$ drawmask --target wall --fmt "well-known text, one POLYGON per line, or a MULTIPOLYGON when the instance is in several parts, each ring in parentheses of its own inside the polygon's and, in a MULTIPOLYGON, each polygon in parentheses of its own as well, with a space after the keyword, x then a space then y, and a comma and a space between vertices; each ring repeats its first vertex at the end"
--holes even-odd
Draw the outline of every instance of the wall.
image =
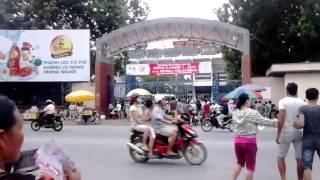
POLYGON ((213 59, 212 62, 212 68, 213 72, 217 72, 224 73, 226 68, 226 61, 225 63, 224 59, 220 58, 222 59, 216 58, 218 59, 213 59))
MULTIPOLYGON (((72 91, 83 90, 89 91, 93 93, 94 95, 95 93, 95 84, 93 83, 88 82, 84 82, 82 83, 72 83, 72 91)), ((86 101, 88 102, 84 102, 84 105, 91 108, 95 109, 95 101, 86 101)))
POLYGON ((97 60, 95 65, 96 79, 96 107, 97 111, 101 114, 107 114, 108 112, 108 106, 112 101, 114 93, 114 65, 101 62, 102 61, 97 60))
POLYGON ((285 96, 285 82, 284 78, 280 77, 281 78, 275 77, 256 77, 251 79, 252 84, 255 84, 260 85, 266 87, 270 87, 271 91, 271 98, 272 102, 278 106, 278 104, 279 100, 285 96))
POLYGON ((294 82, 298 84, 298 97, 302 99, 305 99, 305 91, 309 88, 313 87, 319 89, 320 91, 320 73, 289 73, 285 75, 285 84, 289 83, 290 82, 294 82))

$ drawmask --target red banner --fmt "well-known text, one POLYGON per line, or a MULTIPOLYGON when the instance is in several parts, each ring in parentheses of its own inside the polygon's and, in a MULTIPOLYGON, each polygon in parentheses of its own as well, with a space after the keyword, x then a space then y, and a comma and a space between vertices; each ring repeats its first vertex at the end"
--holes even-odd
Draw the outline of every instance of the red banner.
POLYGON ((188 63, 170 64, 149 64, 150 68, 150 75, 168 74, 192 73, 199 73, 199 62, 196 62, 192 63, 188 63))

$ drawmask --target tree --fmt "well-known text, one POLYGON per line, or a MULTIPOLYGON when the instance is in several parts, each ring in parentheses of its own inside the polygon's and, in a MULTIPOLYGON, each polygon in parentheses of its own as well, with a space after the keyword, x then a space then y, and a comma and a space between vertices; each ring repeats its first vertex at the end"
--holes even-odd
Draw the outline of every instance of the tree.
MULTIPOLYGON (((226 62, 226 66, 227 78, 231 80, 238 79, 241 77, 241 52, 240 52, 237 50, 230 48, 226 47, 228 46, 224 46, 220 48, 223 55, 223 57, 226 62)), ((216 13, 220 21, 228 23, 231 21, 232 15, 230 9, 230 4, 224 4, 223 7, 218 9, 216 13)))
MULTIPOLYGON (((274 63, 300 62, 308 60, 311 61, 317 61, 320 55, 319 53, 320 47, 316 45, 320 39, 319 35, 320 25, 320 0, 274 0, 269 1, 257 0, 230 0, 228 4, 226 4, 217 11, 218 16, 221 21, 227 22, 247 29, 250 31, 251 41, 251 55, 253 64, 252 67, 254 75, 265 75, 266 70, 274 63)), ((237 61, 239 60, 236 56, 232 61, 237 61)), ((227 51, 224 53, 235 53, 232 51, 227 51)), ((233 64, 239 66, 238 62, 233 64)))
POLYGON ((237 50, 232 49, 225 46, 221 48, 221 51, 226 62, 226 66, 227 78, 230 80, 234 80, 239 79, 240 76, 241 78, 241 52, 237 50))
MULTIPOLYGON (((22 0, 5 0, 0 7, 0 28, 5 29, 90 29, 91 39, 91 47, 95 46, 96 39, 103 35, 128 24, 140 21, 145 20, 149 9, 146 4, 142 4, 141 0, 28 0, 30 1, 22 0)), ((91 61, 95 61, 95 53, 91 53, 91 61)), ((122 66, 116 66, 116 71, 121 71, 122 66)), ((95 69, 93 65, 92 70, 95 69)))

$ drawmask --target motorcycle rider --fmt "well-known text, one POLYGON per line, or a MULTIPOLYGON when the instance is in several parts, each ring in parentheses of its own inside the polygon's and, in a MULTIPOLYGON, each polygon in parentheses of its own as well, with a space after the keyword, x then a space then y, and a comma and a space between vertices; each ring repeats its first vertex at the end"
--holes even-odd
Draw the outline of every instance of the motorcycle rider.
POLYGON ((47 124, 51 124, 55 123, 53 121, 54 115, 55 117, 56 109, 54 103, 51 99, 47 99, 49 100, 46 100, 46 107, 44 108, 42 112, 44 113, 44 117, 43 117, 47 124))
POLYGON ((141 98, 139 98, 139 95, 135 94, 131 96, 130 101, 129 115, 132 126, 131 126, 135 131, 142 132, 144 133, 143 140, 143 144, 144 144, 142 149, 146 151, 150 151, 149 150, 147 143, 148 134, 149 130, 149 126, 147 125, 143 119, 143 111, 141 106, 142 102, 141 98))
POLYGON ((174 156, 178 155, 176 153, 172 151, 172 149, 177 137, 178 131, 177 127, 172 123, 176 121, 176 119, 172 118, 168 115, 165 114, 164 108, 165 108, 167 104, 165 100, 164 101, 164 97, 156 96, 155 99, 155 103, 157 104, 153 109, 151 115, 151 121, 152 125, 156 132, 163 136, 169 137, 168 141, 169 141, 168 149, 166 154, 170 156, 174 156))

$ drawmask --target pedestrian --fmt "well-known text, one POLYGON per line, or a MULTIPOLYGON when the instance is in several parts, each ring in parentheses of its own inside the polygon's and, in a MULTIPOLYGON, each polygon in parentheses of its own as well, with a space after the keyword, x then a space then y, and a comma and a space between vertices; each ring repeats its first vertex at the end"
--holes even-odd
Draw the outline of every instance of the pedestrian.
POLYGON ((112 115, 111 117, 114 107, 112 103, 110 103, 108 109, 109 114, 109 118, 112 119, 112 115))
POLYGON ((188 103, 187 101, 183 103, 183 114, 187 116, 188 118, 189 116, 189 101, 188 103))
POLYGON ((183 114, 183 104, 180 99, 179 101, 178 99, 177 106, 177 110, 179 114, 183 114))
POLYGON ((203 113, 205 118, 209 118, 210 112, 210 102, 208 101, 206 101, 206 103, 203 108, 203 113))
POLYGON ((299 129, 303 128, 302 149, 302 158, 304 171, 304 175, 303 180, 312 180, 312 168, 314 155, 315 151, 316 151, 320 159, 320 107, 317 103, 319 98, 319 93, 318 89, 314 88, 309 88, 306 92, 306 96, 308 104, 300 108, 299 113, 298 120, 294 123, 294 127, 299 129))
POLYGON ((261 101, 258 101, 255 107, 257 111, 261 114, 262 112, 262 106, 261 101))
POLYGON ((275 113, 277 110, 276 106, 274 105, 276 104, 271 104, 270 117, 271 118, 277 117, 275 115, 275 113))
POLYGON ((269 119, 264 117, 257 111, 250 108, 251 106, 250 100, 248 94, 244 93, 239 96, 237 103, 237 109, 233 113, 234 130, 235 134, 234 143, 235 151, 237 162, 232 174, 232 180, 236 180, 241 172, 242 168, 246 166, 247 171, 246 180, 252 180, 254 175, 256 161, 257 145, 257 141, 256 137, 258 129, 258 125, 263 125, 265 126, 276 127, 279 120, 275 119, 269 119))
POLYGON ((69 119, 74 120, 76 117, 77 105, 76 107, 75 103, 70 103, 69 108, 69 119))
MULTIPOLYGON (((30 174, 24 174, 17 172, 13 173, 8 171, 5 169, 6 165, 10 164, 10 163, 18 161, 20 157, 21 148, 24 140, 23 125, 21 115, 16 106, 14 102, 8 98, 4 96, 0 96, 0 180, 28 180, 43 179, 42 175, 35 176, 30 174)), ((68 176, 68 180, 81 180, 81 175, 77 169, 72 169, 68 166, 64 166, 65 175, 68 176)))
POLYGON ((201 115, 202 108, 200 100, 198 99, 196 103, 197 115, 197 117, 200 117, 201 115))
POLYGON ((121 114, 123 117, 124 119, 126 117, 125 106, 125 102, 122 98, 121 100, 121 114))
POLYGON ((271 106, 271 101, 267 102, 265 102, 265 111, 264 116, 268 118, 270 118, 271 106))
POLYGON ((201 106, 202 106, 200 101, 199 98, 196 102, 197 112, 200 112, 201 110, 201 106))
POLYGON ((172 114, 175 119, 177 116, 177 102, 174 97, 172 97, 170 103, 169 101, 170 110, 170 114, 172 114))
POLYGON ((121 119, 121 112, 122 106, 120 102, 121 101, 118 101, 116 107, 117 115, 118 119, 121 119))
POLYGON ((303 100, 297 98, 298 87, 296 83, 288 83, 286 88, 286 92, 287 96, 279 101, 279 122, 277 134, 276 138, 276 142, 279 148, 278 157, 278 167, 281 179, 282 180, 286 180, 286 166, 285 159, 289 150, 291 144, 293 144, 295 152, 295 156, 297 163, 297 168, 298 180, 303 180, 303 170, 301 158, 302 158, 302 131, 298 130, 293 127, 294 122, 297 118, 299 111, 300 107, 306 104, 303 100))
POLYGON ((228 103, 228 115, 232 115, 232 114, 236 107, 234 103, 236 102, 233 100, 229 100, 228 103))
POLYGON ((229 115, 229 109, 228 100, 224 99, 226 100, 223 100, 223 115, 227 115, 225 116, 229 115))

